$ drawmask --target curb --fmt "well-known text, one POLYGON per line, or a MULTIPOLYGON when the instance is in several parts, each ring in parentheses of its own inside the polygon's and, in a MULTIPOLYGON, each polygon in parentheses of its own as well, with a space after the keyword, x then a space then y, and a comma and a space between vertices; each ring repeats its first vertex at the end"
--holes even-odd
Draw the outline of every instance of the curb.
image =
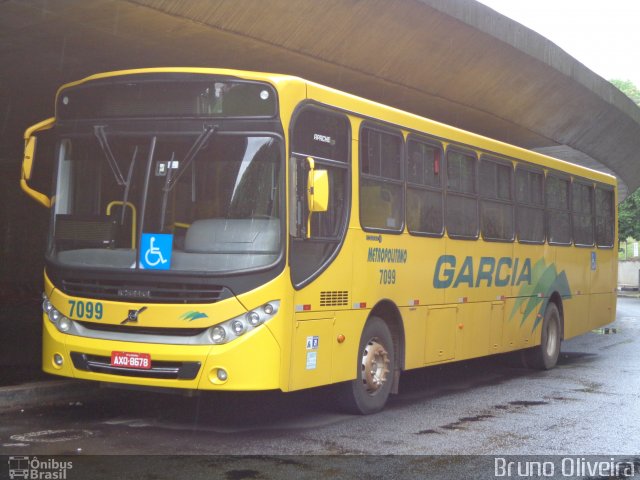
POLYGON ((14 386, 0 387, 0 412, 4 412, 21 409, 82 400, 92 396, 96 395, 99 389, 99 383, 93 382, 70 380, 54 380, 52 381, 45 381, 28 383, 14 386))

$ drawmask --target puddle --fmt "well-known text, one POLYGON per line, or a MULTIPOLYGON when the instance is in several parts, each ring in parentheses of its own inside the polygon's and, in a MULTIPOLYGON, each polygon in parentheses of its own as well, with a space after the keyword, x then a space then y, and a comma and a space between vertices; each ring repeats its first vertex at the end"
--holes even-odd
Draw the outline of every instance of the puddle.
MULTIPOLYGON (((495 417, 491 414, 478 414, 480 415, 465 417, 461 417, 458 421, 445 425, 438 427, 440 429, 453 431, 463 429, 470 423, 480 422, 495 417)), ((416 432, 415 434, 419 435, 430 434, 438 434, 442 433, 435 429, 427 429, 416 432)))
POLYGON ((546 405, 549 403, 545 401, 513 401, 508 403, 510 404, 508 405, 518 406, 529 407, 533 406, 546 405))
POLYGON ((581 383, 583 384, 583 388, 576 389, 572 389, 575 391, 585 393, 604 393, 602 392, 601 392, 602 384, 593 382, 587 382, 585 383, 581 383))
POLYGON ((558 368, 566 369, 569 368, 574 368, 586 363, 592 362, 598 358, 598 354, 594 353, 582 352, 561 352, 558 361, 558 368))
POLYGON ((42 430, 44 431, 31 432, 29 433, 12 435, 10 439, 17 442, 38 443, 52 443, 63 442, 82 439, 93 435, 93 432, 86 430, 42 430))
POLYGON ((593 333, 600 334, 606 334, 604 335, 610 334, 614 334, 618 333, 618 328, 616 327, 603 327, 605 328, 600 328, 592 330, 593 333))
POLYGON ((465 422, 463 423, 470 422, 476 422, 484 420, 489 418, 493 418, 493 415, 489 414, 480 414, 482 415, 478 415, 471 417, 464 417, 460 418, 460 422, 465 422))
POLYGON ((281 430, 304 430, 330 426, 351 419, 352 415, 333 413, 319 414, 312 416, 310 415, 304 418, 274 419, 267 416, 263 418, 261 423, 241 421, 234 423, 216 423, 207 418, 198 418, 191 421, 176 421, 172 419, 152 418, 117 417, 103 421, 104 425, 121 426, 132 428, 155 428, 167 430, 212 432, 222 434, 244 433, 249 432, 281 430))
POLYGON ((576 398, 557 396, 553 396, 555 397, 549 397, 553 400, 566 402, 577 401, 577 399, 576 398))
POLYGON ((230 480, 237 480, 254 479, 261 478, 261 474, 257 470, 244 469, 242 470, 232 470, 225 472, 225 477, 230 480))
MULTIPOLYGON (((494 414, 490 413, 482 413, 474 416, 461 417, 458 421, 443 425, 440 426, 434 429, 426 429, 413 433, 416 435, 441 434, 446 432, 441 431, 452 431, 463 430, 470 424, 476 423, 495 418, 498 413, 494 414)), ((519 400, 510 402, 507 404, 499 404, 493 406, 493 410, 497 410, 501 413, 516 413, 520 408, 547 405, 550 403, 546 401, 533 401, 519 400)), ((564 398, 558 397, 557 400, 569 400, 564 398)))

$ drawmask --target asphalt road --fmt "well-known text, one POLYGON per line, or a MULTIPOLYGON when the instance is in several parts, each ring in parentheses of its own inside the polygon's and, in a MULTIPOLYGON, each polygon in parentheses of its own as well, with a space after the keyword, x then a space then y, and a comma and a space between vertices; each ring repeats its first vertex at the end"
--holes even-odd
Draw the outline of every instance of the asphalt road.
MULTIPOLYGON (((507 357, 499 356, 431 368, 402 375, 399 395, 393 397, 384 412, 367 417, 338 414, 333 410, 329 393, 322 389, 295 393, 208 394, 190 398, 162 394, 104 389, 98 399, 55 407, 35 408, 0 415, 0 455, 218 455, 218 457, 187 458, 180 464, 164 465, 159 459, 151 462, 160 475, 175 467, 187 471, 208 459, 209 467, 226 474, 220 478, 279 478, 306 471, 311 479, 320 473, 327 479, 350 470, 357 479, 369 469, 376 479, 389 464, 379 465, 373 458, 360 455, 609 455, 640 456, 640 299, 620 297, 614 333, 590 333, 563 343, 558 367, 548 372, 530 371, 510 364, 507 357), (280 469, 282 475, 264 476, 264 456, 291 455, 270 460, 270 468, 280 469), (327 462, 307 455, 333 455, 334 470, 328 470, 327 462), (214 465, 223 458, 234 464, 222 471, 214 465), (343 465, 352 461, 354 471, 343 465), (226 455, 255 456, 230 458, 226 455)), ((400 465, 408 479, 416 469, 426 468, 422 457, 394 457, 412 459, 400 465)), ((434 457, 428 465, 446 466, 454 457, 434 457)))

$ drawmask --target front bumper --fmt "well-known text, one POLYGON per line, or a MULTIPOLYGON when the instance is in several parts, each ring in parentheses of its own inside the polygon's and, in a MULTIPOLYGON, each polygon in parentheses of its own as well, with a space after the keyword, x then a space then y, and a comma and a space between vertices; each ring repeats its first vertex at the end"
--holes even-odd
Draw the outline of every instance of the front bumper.
POLYGON ((144 386, 188 389, 237 391, 254 390, 281 389, 280 368, 281 351, 269 328, 262 326, 229 343, 221 345, 171 345, 97 339, 63 334, 43 315, 43 350, 42 363, 44 371, 51 374, 80 379, 144 386), (110 366, 112 351, 141 353, 151 355, 151 369, 145 370, 110 366), (218 374, 219 369, 225 370, 227 378, 223 381, 218 374), (56 354, 62 356, 62 364, 58 365, 53 359, 56 354))

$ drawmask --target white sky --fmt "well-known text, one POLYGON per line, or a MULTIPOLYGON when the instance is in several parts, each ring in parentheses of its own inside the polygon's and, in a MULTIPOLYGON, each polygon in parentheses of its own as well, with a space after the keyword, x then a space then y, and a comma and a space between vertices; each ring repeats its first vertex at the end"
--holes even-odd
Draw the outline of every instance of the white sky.
POLYGON ((478 1, 542 35, 557 45, 570 55, 607 80, 615 79, 632 81, 640 89, 640 0, 478 0, 478 1))

